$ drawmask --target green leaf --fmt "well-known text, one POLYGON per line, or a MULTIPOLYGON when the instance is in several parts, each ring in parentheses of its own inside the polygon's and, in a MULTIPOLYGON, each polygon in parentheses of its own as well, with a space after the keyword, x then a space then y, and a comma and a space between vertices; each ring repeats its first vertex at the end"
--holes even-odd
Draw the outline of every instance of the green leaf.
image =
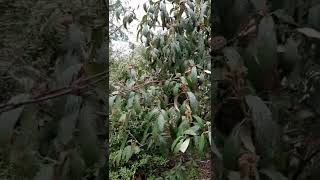
POLYGON ((251 130, 249 128, 241 127, 240 132, 240 138, 246 149, 247 148, 250 152, 255 153, 255 147, 252 140, 251 134, 251 130))
POLYGON ((191 129, 187 129, 189 130, 184 131, 184 134, 195 136, 198 134, 194 133, 196 132, 191 129))
POLYGON ((278 142, 279 144, 279 128, 277 124, 273 121, 271 112, 269 109, 259 97, 250 95, 247 95, 245 98, 251 112, 252 112, 253 124, 255 129, 256 139, 256 144, 258 145, 260 153, 262 153, 266 158, 270 158, 273 154, 277 145, 278 142))
MULTIPOLYGON (((16 124, 20 117, 24 109, 24 106, 21 106, 21 107, 10 110, 11 111, 3 112, 0 116, 0 142, 1 144, 5 144, 9 142, 16 124)), ((10 104, 11 103, 15 104, 26 100, 31 96, 27 94, 21 94, 11 98, 8 103, 10 104)))
POLYGON ((195 119, 200 127, 201 128, 205 127, 204 126, 204 120, 198 116, 196 115, 191 116, 195 119))
POLYGON ((219 158, 217 159, 222 159, 223 156, 222 155, 218 149, 215 143, 213 142, 211 142, 211 132, 208 133, 209 137, 209 141, 211 146, 212 152, 219 158))
POLYGON ((171 146, 171 149, 173 152, 178 143, 179 142, 183 139, 184 136, 178 136, 173 142, 171 146))
POLYGON ((151 124, 150 122, 147 127, 144 131, 143 138, 142 136, 141 144, 145 144, 146 141, 149 134, 148 132, 150 128, 151 124))
POLYGON ((117 97, 116 95, 114 96, 109 97, 109 108, 111 109, 115 100, 117 97))
POLYGON ((261 169, 260 172, 261 173, 265 175, 271 180, 287 180, 288 178, 284 176, 279 172, 276 171, 272 169, 261 169))
POLYGON ((312 28, 305 27, 303 28, 298 28, 297 31, 305 35, 310 38, 320 39, 320 32, 312 28))
POLYGON ((301 57, 299 54, 298 49, 299 43, 294 40, 293 38, 289 38, 288 40, 287 38, 287 44, 286 42, 285 49, 286 49, 284 55, 285 62, 286 62, 288 66, 292 66, 297 62, 298 62, 301 57))
POLYGON ((120 164, 121 159, 122 155, 122 149, 120 149, 115 157, 115 162, 118 167, 120 164))
POLYGON ((195 65, 194 68, 193 66, 191 72, 190 76, 192 84, 196 84, 197 82, 197 69, 195 65))
POLYGON ((141 112, 140 95, 138 93, 136 96, 135 94, 134 101, 134 105, 133 105, 136 112, 139 113, 141 112))
POLYGON ((79 114, 82 98, 77 96, 76 96, 71 95, 67 97, 67 99, 64 112, 65 116, 60 120, 60 125, 58 134, 58 138, 61 143, 66 144, 73 138, 73 135, 76 124, 79 114))
POLYGON ((134 154, 138 154, 140 151, 140 147, 135 144, 132 145, 132 150, 134 154))
POLYGON ((258 29, 257 44, 258 49, 258 53, 257 55, 260 65, 260 69, 263 71, 268 71, 273 68, 277 61, 277 42, 275 30, 274 23, 272 16, 265 16, 260 22, 258 29))
POLYGON ((132 157, 133 153, 131 145, 127 145, 129 146, 126 146, 122 152, 122 159, 124 159, 127 163, 131 157, 132 157))
POLYGON ((86 102, 82 107, 80 113, 78 126, 79 130, 79 140, 82 154, 85 161, 87 165, 91 165, 98 161, 99 157, 99 151, 98 140, 96 134, 97 133, 94 127, 94 123, 96 122, 97 118, 96 110, 98 109, 99 105, 94 103, 86 102))
POLYGON ((160 113, 157 120, 158 126, 160 131, 163 131, 164 129, 164 128, 166 121, 162 113, 160 113))
POLYGON ((178 83, 174 86, 173 90, 173 94, 174 96, 178 96, 180 87, 181 85, 182 84, 178 83))
POLYGON ((202 154, 204 152, 205 142, 205 138, 204 133, 202 133, 199 140, 199 146, 198 144, 199 150, 202 154))
POLYGON ((232 72, 237 71, 239 71, 242 66, 242 65, 241 61, 242 62, 240 54, 238 53, 234 47, 227 47, 223 49, 223 52, 228 61, 227 62, 227 63, 229 67, 232 72))
POLYGON ((188 147, 190 142, 190 138, 188 138, 184 141, 182 141, 184 142, 180 145, 179 150, 183 153, 186 151, 188 147))
POLYGON ((195 96, 192 92, 187 92, 189 98, 191 109, 193 113, 197 113, 198 111, 198 102, 195 96))
POLYGON ((180 106, 178 104, 178 100, 179 96, 175 96, 174 101, 174 106, 177 111, 180 112, 180 110, 178 106, 180 106))
MULTIPOLYGON (((226 140, 223 149, 223 159, 225 167, 232 170, 235 170, 237 166, 237 159, 240 153, 241 146, 241 142, 237 134, 231 134, 226 140)), ((236 130, 237 129, 234 129, 234 133, 236 130)))
POLYGON ((159 113, 159 109, 158 108, 154 108, 151 112, 148 112, 146 119, 149 121, 153 119, 154 116, 158 113, 159 113))

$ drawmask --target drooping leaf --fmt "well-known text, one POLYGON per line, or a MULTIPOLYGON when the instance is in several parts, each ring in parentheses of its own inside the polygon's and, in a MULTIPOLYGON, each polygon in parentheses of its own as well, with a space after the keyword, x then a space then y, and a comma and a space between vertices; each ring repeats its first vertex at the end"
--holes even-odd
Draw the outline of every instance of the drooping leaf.
POLYGON ((223 148, 222 156, 223 156, 224 165, 226 168, 235 170, 237 166, 237 159, 239 155, 240 152, 241 142, 238 136, 236 135, 231 134, 227 139, 223 148))
POLYGON ((163 131, 165 123, 166 122, 164 117, 162 113, 160 113, 157 120, 158 126, 160 131, 163 131))
POLYGON ((279 132, 278 125, 274 122, 272 118, 272 114, 268 107, 265 104, 259 97, 251 95, 247 95, 245 98, 250 110, 252 114, 254 129, 255 127, 256 140, 259 150, 264 156, 266 158, 270 158, 273 154, 276 149, 277 142, 278 144, 279 142, 279 132))
POLYGON ((79 129, 79 140, 81 148, 81 152, 86 163, 86 164, 90 165, 98 161, 99 155, 99 151, 98 140, 96 135, 96 131, 94 127, 94 122, 96 121, 97 117, 96 113, 97 105, 93 103, 89 103, 87 100, 86 102, 82 107, 80 111, 78 127, 79 129))
POLYGON ((305 35, 310 38, 320 39, 320 32, 312 28, 305 27, 303 28, 298 28, 297 31, 305 35))
POLYGON ((276 64, 277 60, 277 42, 275 30, 274 23, 272 16, 265 16, 260 22, 258 29, 257 44, 257 57, 259 61, 261 71, 267 71, 271 69, 276 64))
POLYGON ((187 92, 190 102, 190 104, 192 112, 197 113, 198 111, 198 102, 195 95, 191 92, 187 92))
MULTIPOLYGON (((24 109, 24 106, 21 106, 21 107, 10 110, 11 111, 3 112, 0 116, 0 142, 1 144, 5 144, 8 143, 11 137, 16 124, 20 117, 24 109)), ((14 104, 27 100, 30 96, 31 95, 25 94, 21 94, 11 98, 8 103, 14 103, 14 104)))
POLYGON ((60 121, 60 126, 58 134, 58 139, 59 139, 61 143, 65 144, 69 142, 73 137, 73 134, 76 126, 77 120, 79 116, 80 106, 81 106, 82 98, 77 96, 72 96, 72 95, 67 97, 66 106, 65 104, 65 109, 64 113, 66 114, 60 121))

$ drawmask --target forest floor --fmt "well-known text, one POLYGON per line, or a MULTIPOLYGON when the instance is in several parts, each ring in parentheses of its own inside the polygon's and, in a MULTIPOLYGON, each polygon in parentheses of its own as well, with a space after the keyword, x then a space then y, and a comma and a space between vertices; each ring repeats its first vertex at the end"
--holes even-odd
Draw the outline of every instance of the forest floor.
POLYGON ((202 161, 199 163, 199 171, 201 174, 201 180, 210 180, 211 178, 211 163, 210 159, 206 159, 208 160, 202 161))

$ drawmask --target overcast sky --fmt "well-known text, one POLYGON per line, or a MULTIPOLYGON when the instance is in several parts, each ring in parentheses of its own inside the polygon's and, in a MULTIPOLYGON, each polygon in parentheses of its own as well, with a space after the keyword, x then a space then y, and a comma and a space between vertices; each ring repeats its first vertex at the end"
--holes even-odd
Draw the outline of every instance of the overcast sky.
MULTIPOLYGON (((137 29, 139 22, 142 18, 145 13, 143 9, 143 4, 149 0, 121 0, 123 5, 126 7, 130 7, 131 9, 135 9, 135 13, 138 20, 139 21, 134 21, 129 25, 128 26, 128 31, 124 30, 128 36, 129 40, 129 41, 124 42, 120 41, 114 41, 113 44, 114 46, 112 47, 116 50, 122 50, 120 51, 127 55, 130 51, 129 47, 129 42, 136 44, 140 44, 136 40, 137 33, 137 29), (127 51, 122 51, 125 49, 127 51)), ((122 24, 122 20, 121 20, 117 23, 122 24)))

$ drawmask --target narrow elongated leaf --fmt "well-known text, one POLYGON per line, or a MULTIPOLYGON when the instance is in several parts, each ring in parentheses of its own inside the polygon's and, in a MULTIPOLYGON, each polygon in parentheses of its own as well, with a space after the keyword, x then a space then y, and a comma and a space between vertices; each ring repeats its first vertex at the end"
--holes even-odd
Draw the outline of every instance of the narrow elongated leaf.
POLYGON ((190 102, 191 110, 195 113, 199 112, 198 111, 198 102, 195 96, 192 92, 187 92, 190 102))
POLYGON ((205 138, 204 133, 202 133, 199 140, 199 146, 198 144, 199 150, 202 154, 203 153, 205 145, 205 138))
POLYGON ((166 121, 162 113, 160 113, 157 120, 158 126, 160 131, 163 131, 164 130, 164 126, 166 121))
POLYGON ((251 130, 248 128, 242 127, 240 131, 240 138, 245 147, 250 151, 250 152, 255 153, 255 147, 252 140, 251 134, 251 130))
POLYGON ((305 27, 303 28, 298 28, 297 31, 307 36, 308 37, 313 38, 320 39, 320 32, 312 28, 305 27))
POLYGON ((96 113, 97 105, 96 105, 92 103, 86 102, 82 107, 80 112, 78 128, 79 128, 79 140, 83 157, 86 163, 86 164, 90 165, 98 161, 99 156, 98 141, 96 134, 96 131, 93 125, 93 124, 96 120, 97 116, 96 113))
POLYGON ((193 68, 192 66, 191 75, 190 73, 192 83, 194 84, 197 83, 197 69, 195 65, 193 68))
POLYGON ((260 65, 261 70, 270 70, 276 64, 277 60, 277 42, 275 30, 274 23, 272 16, 265 16, 260 22, 258 30, 257 45, 258 49, 258 53, 257 55, 260 65))
POLYGON ((128 161, 131 157, 133 155, 133 151, 131 145, 127 145, 129 146, 126 146, 122 152, 122 159, 124 159, 127 163, 128 161))
POLYGON ((273 121, 271 112, 269 109, 260 98, 256 96, 249 95, 245 97, 247 103, 252 113, 253 122, 255 129, 257 140, 256 142, 259 147, 259 151, 264 154, 265 158, 272 156, 273 153, 279 140, 279 130, 277 124, 273 121))
MULTIPOLYGON (((0 115, 0 142, 1 144, 5 144, 8 143, 13 133, 13 131, 17 122, 19 119, 24 109, 24 106, 21 106, 21 107, 5 112, 0 115)), ((19 102, 27 100, 30 96, 31 95, 25 94, 21 94, 11 98, 8 103, 19 103, 19 102)))
POLYGON ((77 96, 68 96, 67 99, 65 109, 65 116, 61 119, 60 124, 60 128, 58 134, 58 139, 59 139, 61 143, 65 144, 69 142, 73 137, 73 135, 76 124, 79 114, 82 98, 77 96))
POLYGON ((239 137, 235 135, 230 135, 226 141, 222 152, 224 164, 226 168, 235 170, 235 169, 237 166, 237 159, 240 153, 241 143, 239 137))

